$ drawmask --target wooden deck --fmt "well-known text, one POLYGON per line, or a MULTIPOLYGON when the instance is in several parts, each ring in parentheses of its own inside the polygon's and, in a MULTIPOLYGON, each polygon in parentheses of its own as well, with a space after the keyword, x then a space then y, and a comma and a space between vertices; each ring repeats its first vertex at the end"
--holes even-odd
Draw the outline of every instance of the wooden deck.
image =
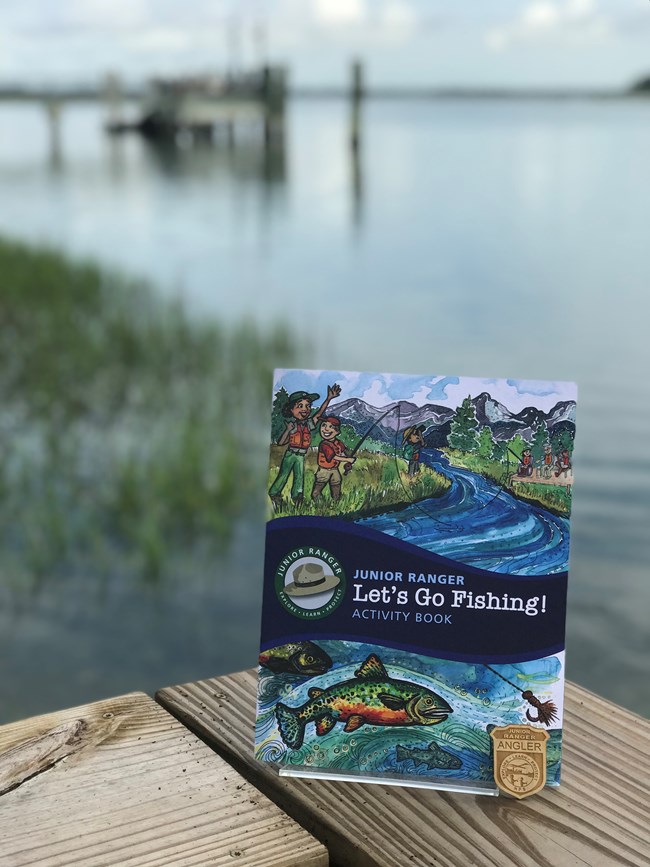
POLYGON ((571 684, 567 684, 565 712, 565 744, 562 785, 524 801, 364 784, 290 779, 278 776, 274 770, 252 759, 255 706, 256 675, 252 671, 161 690, 156 697, 169 711, 195 731, 244 776, 326 845, 334 862, 342 867, 397 867, 410 864, 419 867, 586 867, 641 866, 650 864, 650 722, 571 684))
POLYGON ((46 865, 50 867, 170 867, 211 867, 217 865, 245 867, 326 867, 328 860, 326 849, 238 774, 235 770, 146 695, 137 693, 0 727, 0 866, 46 865))
POLYGON ((161 690, 156 698, 173 716, 142 693, 133 694, 0 727, 0 867, 72 867, 208 867, 230 865, 250 867, 360 867, 598 867, 650 865, 650 722, 568 683, 565 708, 565 747, 562 786, 521 801, 389 786, 286 778, 252 758, 256 683, 255 672, 241 673, 161 690))

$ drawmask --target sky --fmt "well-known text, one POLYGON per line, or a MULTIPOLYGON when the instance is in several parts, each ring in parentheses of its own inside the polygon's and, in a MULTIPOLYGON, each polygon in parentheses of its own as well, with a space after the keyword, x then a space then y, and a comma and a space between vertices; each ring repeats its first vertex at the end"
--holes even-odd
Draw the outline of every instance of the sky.
POLYGON ((135 82, 154 74, 246 67, 263 59, 287 64, 295 86, 345 84, 351 58, 358 57, 365 61, 369 85, 591 86, 624 87, 650 71, 650 0, 497 0, 454 3, 444 0, 183 0, 0 0, 0 81, 94 80, 112 70, 135 82))
POLYGON ((299 370, 275 370, 274 383, 274 393, 282 386, 290 393, 301 390, 318 394, 320 399, 313 401, 316 407, 327 396, 327 386, 336 383, 341 386, 341 395, 333 403, 351 398, 360 398, 370 405, 379 408, 398 400, 406 400, 421 406, 428 402, 456 409, 468 395, 474 397, 485 391, 512 412, 516 413, 532 405, 548 413, 559 401, 576 400, 577 392, 575 384, 570 382, 562 382, 443 376, 412 375, 341 371, 299 370))

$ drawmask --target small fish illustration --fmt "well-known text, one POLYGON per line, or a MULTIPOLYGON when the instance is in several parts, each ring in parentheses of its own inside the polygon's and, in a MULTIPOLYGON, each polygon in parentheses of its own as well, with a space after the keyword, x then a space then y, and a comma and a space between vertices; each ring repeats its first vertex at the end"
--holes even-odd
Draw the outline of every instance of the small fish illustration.
POLYGON ((453 709, 436 693, 425 687, 408 681, 391 678, 377 655, 371 653, 355 673, 355 678, 335 684, 325 689, 314 687, 308 690, 309 700, 295 709, 280 702, 276 704, 276 717, 283 742, 290 748, 299 749, 303 744, 306 726, 310 722, 314 722, 317 736, 322 736, 331 731, 338 722, 345 722, 344 732, 353 732, 365 724, 383 726, 434 725, 444 721, 453 709))
POLYGON ((332 665, 332 660, 326 652, 310 641, 302 641, 295 643, 289 643, 261 652, 259 656, 259 664, 275 673, 295 673, 312 676, 325 673, 332 665))
POLYGON ((426 749, 418 748, 409 748, 401 745, 397 745, 396 750, 396 761, 401 762, 412 758, 416 768, 423 763, 431 770, 435 768, 446 769, 457 769, 461 768, 462 764, 461 760, 456 756, 444 750, 433 740, 426 749))

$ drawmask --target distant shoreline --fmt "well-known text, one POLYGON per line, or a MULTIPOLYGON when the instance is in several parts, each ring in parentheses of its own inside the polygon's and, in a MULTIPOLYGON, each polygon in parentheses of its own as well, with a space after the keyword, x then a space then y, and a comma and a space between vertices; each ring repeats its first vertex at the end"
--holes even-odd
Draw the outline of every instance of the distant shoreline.
MULTIPOLYGON (((439 88, 413 87, 372 87, 364 90, 362 98, 372 100, 480 100, 503 101, 591 101, 646 100, 650 101, 650 96, 647 91, 637 90, 526 88, 528 89, 455 87, 439 88)), ((324 87, 295 87, 288 90, 288 97, 298 99, 350 99, 350 88, 322 86, 324 87)))

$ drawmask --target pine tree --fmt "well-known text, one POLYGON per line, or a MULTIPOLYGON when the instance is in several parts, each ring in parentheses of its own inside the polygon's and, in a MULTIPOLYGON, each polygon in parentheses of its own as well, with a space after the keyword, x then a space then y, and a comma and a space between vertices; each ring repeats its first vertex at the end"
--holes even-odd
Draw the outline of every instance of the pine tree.
POLYGON ((569 455, 572 455, 574 444, 574 437, 571 431, 567 429, 565 429, 553 434, 552 438, 553 454, 558 455, 563 449, 567 449, 569 451, 569 455))
POLYGON ((468 396, 456 411, 456 415, 451 423, 451 429, 448 439, 448 443, 451 448, 466 452, 475 452, 478 447, 477 426, 475 410, 471 402, 471 396, 468 396))
POLYGON ((548 435, 545 424, 541 423, 534 429, 531 449, 534 462, 538 466, 543 463, 544 452, 544 448, 548 440, 548 435))
POLYGON ((504 441, 495 441, 493 449, 493 459, 500 462, 504 462, 506 460, 507 450, 507 443, 504 441))
POLYGON ((509 450, 508 454, 510 458, 514 459, 514 455, 517 455, 519 460, 523 454, 524 449, 530 448, 530 444, 526 441, 523 438, 520 434, 516 434, 508 443, 509 450))
POLYGON ((491 430, 488 425, 481 427, 478 438, 478 453, 480 457, 489 460, 493 457, 495 442, 492 436, 491 430))
POLYGON ((282 411, 289 399, 289 394, 282 385, 279 390, 275 394, 272 407, 272 412, 271 435, 272 442, 277 442, 285 428, 287 420, 283 415, 282 411))

